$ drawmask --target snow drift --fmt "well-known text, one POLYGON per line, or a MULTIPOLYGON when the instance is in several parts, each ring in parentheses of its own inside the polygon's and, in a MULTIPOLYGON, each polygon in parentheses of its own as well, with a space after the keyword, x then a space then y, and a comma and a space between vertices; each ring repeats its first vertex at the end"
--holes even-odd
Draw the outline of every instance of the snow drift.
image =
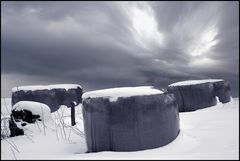
POLYGON ((178 108, 173 94, 163 93, 162 91, 148 87, 127 87, 123 88, 118 88, 94 91, 85 93, 83 96, 83 110, 84 126, 86 137, 88 152, 111 151, 132 151, 148 149, 159 147, 168 144, 176 138, 179 132, 179 117, 178 108))

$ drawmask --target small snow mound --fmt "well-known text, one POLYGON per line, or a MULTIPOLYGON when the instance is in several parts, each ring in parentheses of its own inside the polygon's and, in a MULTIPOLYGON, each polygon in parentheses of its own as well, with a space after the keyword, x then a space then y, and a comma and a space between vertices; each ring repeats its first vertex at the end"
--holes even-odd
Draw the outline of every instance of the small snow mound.
POLYGON ((45 104, 37 102, 31 101, 21 101, 17 103, 13 106, 13 110, 16 111, 26 110, 31 111, 33 115, 39 115, 40 117, 40 119, 44 120, 48 120, 52 118, 51 116, 51 112, 49 107, 45 104))
POLYGON ((150 95, 161 94, 163 93, 161 90, 155 89, 151 86, 142 86, 138 87, 127 87, 113 88, 98 90, 84 93, 82 96, 83 100, 89 98, 95 98, 102 97, 109 98, 111 102, 117 101, 118 97, 127 97, 143 95, 150 95))
POLYGON ((205 83, 212 82, 216 82, 225 81, 222 79, 206 79, 202 80, 190 80, 178 82, 168 85, 169 86, 181 86, 192 85, 205 83))
POLYGON ((59 89, 66 89, 64 90, 74 89, 78 88, 78 87, 82 89, 82 87, 80 85, 76 84, 55 84, 53 85, 45 85, 29 86, 22 86, 14 87, 12 88, 12 92, 15 92, 21 90, 26 90, 24 91, 28 90, 26 91, 30 90, 32 91, 39 90, 44 90, 59 89))

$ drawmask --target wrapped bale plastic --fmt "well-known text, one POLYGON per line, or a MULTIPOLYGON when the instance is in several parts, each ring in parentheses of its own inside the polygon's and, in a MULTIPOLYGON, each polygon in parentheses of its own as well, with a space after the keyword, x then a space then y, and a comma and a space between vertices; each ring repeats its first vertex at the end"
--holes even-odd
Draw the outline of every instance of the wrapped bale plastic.
POLYGON ((70 84, 58 84, 58 85, 38 86, 26 86, 14 87, 12 90, 12 106, 14 106, 17 102, 22 101, 33 101, 43 103, 49 106, 52 112, 57 111, 60 106, 61 105, 65 105, 70 108, 72 102, 75 102, 76 104, 77 105, 82 102, 82 97, 81 99, 82 93, 82 88, 80 85, 70 84))
POLYGON ((134 151, 155 148, 168 144, 176 138, 179 132, 179 117, 178 108, 173 94, 168 94, 151 87, 125 87, 123 88, 116 88, 94 91, 83 94, 83 109, 84 126, 87 143, 88 152, 111 151, 134 151))
POLYGON ((229 83, 221 79, 210 79, 206 80, 192 80, 174 83, 168 86, 167 91, 174 94, 178 103, 179 111, 180 112, 186 112, 193 111, 204 108, 216 105, 217 101, 215 96, 218 96, 220 102, 225 103, 230 101, 230 88, 229 83))

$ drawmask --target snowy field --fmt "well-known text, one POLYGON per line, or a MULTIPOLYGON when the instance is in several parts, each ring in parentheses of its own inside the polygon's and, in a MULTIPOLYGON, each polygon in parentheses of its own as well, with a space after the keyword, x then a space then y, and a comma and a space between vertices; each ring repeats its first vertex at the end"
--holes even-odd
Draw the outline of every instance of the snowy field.
MULTIPOLYGON (((51 114, 53 119, 45 120, 44 123, 39 121, 35 124, 24 126, 26 135, 1 140, 1 159, 239 159, 239 98, 232 98, 230 103, 224 104, 219 103, 215 106, 197 111, 184 113, 180 113, 180 132, 178 137, 174 141, 167 145, 159 148, 148 150, 133 152, 109 152, 85 153, 87 149, 83 132, 83 126, 81 110, 81 105, 76 107, 76 120, 77 124, 73 127, 70 126, 70 110, 63 107, 56 112, 51 114)), ((11 109, 11 99, 7 98, 8 99, 1 99, 1 118, 9 115, 8 113, 11 109)))

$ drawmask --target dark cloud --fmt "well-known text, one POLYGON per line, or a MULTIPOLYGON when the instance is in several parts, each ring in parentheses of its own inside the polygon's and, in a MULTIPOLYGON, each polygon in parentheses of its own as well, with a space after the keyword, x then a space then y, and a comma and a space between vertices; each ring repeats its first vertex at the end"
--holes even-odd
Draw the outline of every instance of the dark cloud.
POLYGON ((9 96, 12 86, 23 85, 62 83, 77 83, 82 85, 86 91, 103 88, 126 86, 151 85, 164 87, 173 82, 190 79, 223 78, 230 82, 234 96, 238 96, 239 77, 239 2, 122 2, 50 2, 39 2, 2 2, 1 9, 2 35, 1 40, 2 50, 1 54, 2 62, 2 95, 9 96))

